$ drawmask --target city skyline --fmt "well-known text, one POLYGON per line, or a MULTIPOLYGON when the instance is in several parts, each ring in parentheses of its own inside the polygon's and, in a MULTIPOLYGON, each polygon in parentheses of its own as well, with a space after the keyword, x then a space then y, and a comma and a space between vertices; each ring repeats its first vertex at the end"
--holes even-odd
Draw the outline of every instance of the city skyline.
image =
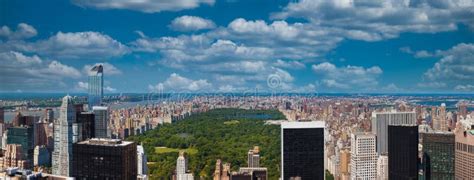
POLYGON ((342 1, 327 2, 311 1, 220 1, 208 0, 204 1, 142 2, 134 4, 129 1, 121 1, 115 4, 109 1, 95 1, 75 0, 62 2, 1 1, 0 36, 0 84, 0 92, 55 92, 88 93, 87 71, 97 64, 103 64, 106 76, 103 85, 105 93, 136 92, 191 92, 195 93, 224 92, 244 92, 257 89, 261 92, 348 93, 474 93, 474 87, 474 60, 474 21, 473 2, 389 1, 380 2, 342 1))

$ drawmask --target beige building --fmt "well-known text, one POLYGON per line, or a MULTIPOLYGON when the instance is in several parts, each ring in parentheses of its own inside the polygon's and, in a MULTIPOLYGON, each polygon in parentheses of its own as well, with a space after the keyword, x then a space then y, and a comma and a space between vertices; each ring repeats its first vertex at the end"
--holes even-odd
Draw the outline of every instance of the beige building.
POLYGON ((17 167, 21 169, 25 169, 28 168, 28 161, 22 159, 22 150, 21 145, 17 144, 7 144, 6 147, 6 152, 5 152, 3 157, 0 157, 0 169, 3 169, 11 167, 17 167))
POLYGON ((220 159, 219 158, 216 162, 216 168, 214 174, 213 180, 230 180, 230 163, 225 163, 224 165, 220 159))
POLYGON ((350 153, 349 149, 345 149, 340 151, 340 158, 339 171, 341 175, 345 174, 349 174, 350 172, 349 166, 350 160, 350 153))
POLYGON ((474 176, 474 129, 466 129, 462 127, 458 124, 455 134, 455 179, 472 179, 474 176))

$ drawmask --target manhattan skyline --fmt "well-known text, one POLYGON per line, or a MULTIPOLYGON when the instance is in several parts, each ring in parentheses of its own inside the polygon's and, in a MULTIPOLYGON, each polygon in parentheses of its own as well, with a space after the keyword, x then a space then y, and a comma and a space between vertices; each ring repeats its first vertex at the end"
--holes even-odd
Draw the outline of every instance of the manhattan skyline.
POLYGON ((54 92, 87 93, 88 72, 95 64, 103 64, 106 76, 104 80, 104 93, 139 92, 243 92, 256 89, 260 92, 345 93, 474 93, 474 2, 470 1, 336 1, 286 1, 266 0, 257 2, 230 0, 225 1, 203 0, 161 2, 157 1, 149 2, 80 0, 39 2, 33 1, 12 1, 0 0, 0 17, 0 92, 54 92))

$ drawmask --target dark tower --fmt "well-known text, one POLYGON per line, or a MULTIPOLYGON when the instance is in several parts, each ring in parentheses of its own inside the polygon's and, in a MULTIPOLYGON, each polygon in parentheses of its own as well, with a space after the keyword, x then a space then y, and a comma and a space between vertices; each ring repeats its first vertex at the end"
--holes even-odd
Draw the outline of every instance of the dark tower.
POLYGON ((418 138, 419 138, 417 125, 388 125, 388 159, 389 179, 394 179, 417 180, 418 178, 418 138))
POLYGON ((281 128, 282 147, 281 148, 282 157, 281 158, 282 174, 281 176, 283 180, 300 177, 301 179, 322 180, 324 179, 324 130, 325 126, 323 122, 316 122, 292 122, 282 123, 281 128))

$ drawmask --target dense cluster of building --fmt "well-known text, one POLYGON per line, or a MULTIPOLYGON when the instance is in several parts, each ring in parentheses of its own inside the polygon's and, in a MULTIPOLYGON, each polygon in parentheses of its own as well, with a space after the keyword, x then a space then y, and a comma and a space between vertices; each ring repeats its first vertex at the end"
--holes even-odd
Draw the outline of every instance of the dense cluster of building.
MULTIPOLYGON (((281 124, 281 179, 324 179, 327 171, 337 179, 470 179, 474 178, 474 114, 469 109, 471 102, 459 101, 455 108, 442 104, 438 106, 430 106, 411 103, 402 98, 396 99, 385 97, 362 98, 356 97, 265 96, 252 95, 248 96, 197 96, 176 100, 169 99, 143 105, 139 104, 127 107, 113 107, 102 102, 103 90, 103 65, 96 65, 89 71, 89 95, 87 104, 76 103, 73 97, 65 96, 56 111, 60 115, 56 118, 54 108, 45 108, 43 116, 26 115, 18 112, 11 122, 4 122, 4 109, 0 107, 0 145, 0 177, 27 177, 34 178, 67 179, 74 177, 80 179, 148 179, 147 160, 143 146, 122 140, 130 136, 141 134, 165 123, 174 123, 194 113, 203 112, 218 108, 267 109, 278 109, 286 116, 287 120, 268 120, 267 124, 281 124)), ((260 166, 260 148, 256 146, 247 152, 247 167, 239 167, 237 171, 231 171, 231 164, 216 158, 215 170, 212 179, 217 180, 267 180, 267 168, 260 166)), ((171 179, 188 180, 199 178, 189 168, 188 158, 184 152, 180 152, 176 162, 176 169, 171 179)))

